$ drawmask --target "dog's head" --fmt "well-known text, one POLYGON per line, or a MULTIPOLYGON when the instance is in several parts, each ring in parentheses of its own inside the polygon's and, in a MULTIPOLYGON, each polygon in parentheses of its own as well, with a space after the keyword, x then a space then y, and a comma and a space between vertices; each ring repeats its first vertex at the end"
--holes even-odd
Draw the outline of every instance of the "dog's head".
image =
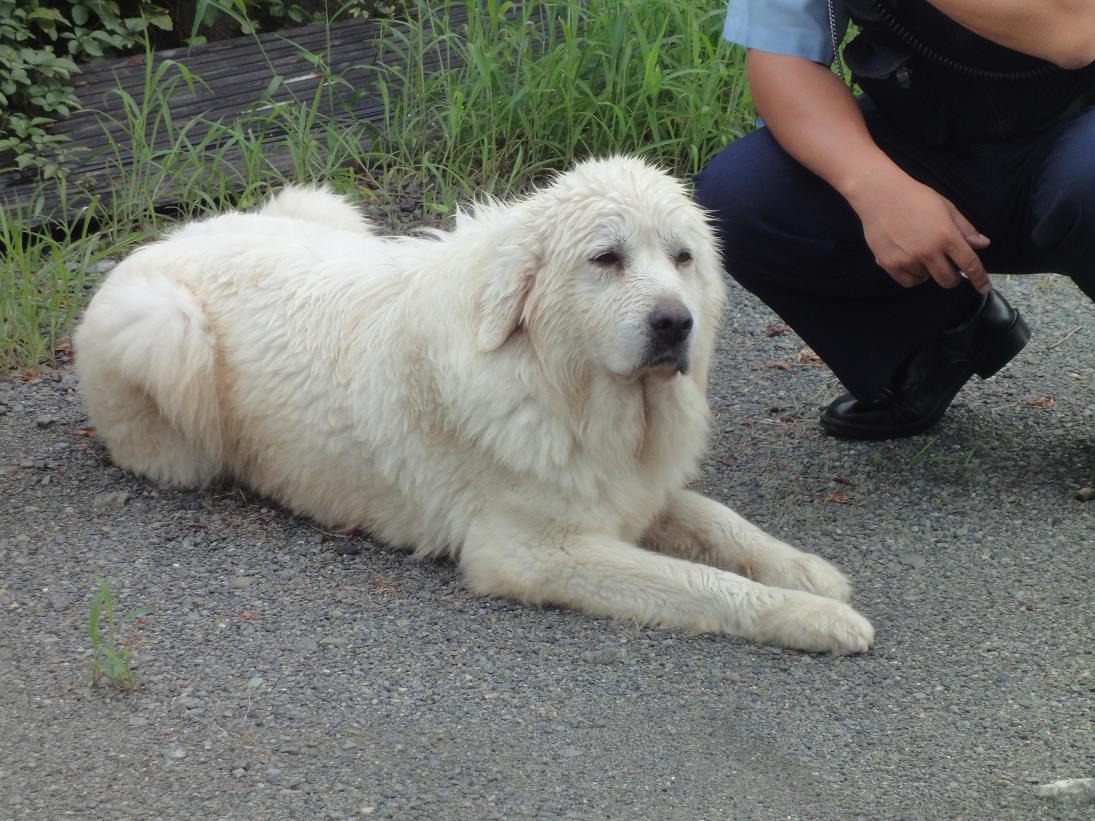
POLYGON ((483 294, 479 347, 492 350, 524 326, 532 341, 554 350, 564 350, 625 380, 654 374, 668 378, 700 367, 704 379, 725 292, 714 236, 701 209, 692 202, 679 182, 638 159, 618 157, 584 162, 514 208, 512 229, 522 236, 507 246, 483 294))

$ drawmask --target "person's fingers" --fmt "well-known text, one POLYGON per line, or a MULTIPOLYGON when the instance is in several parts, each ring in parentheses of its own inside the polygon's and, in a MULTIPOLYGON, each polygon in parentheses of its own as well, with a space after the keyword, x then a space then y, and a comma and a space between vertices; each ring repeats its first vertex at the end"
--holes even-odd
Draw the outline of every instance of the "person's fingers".
POLYGON ((947 249, 948 263, 953 263, 959 274, 966 277, 979 293, 985 294, 992 290, 992 282, 979 257, 975 251, 964 242, 954 242, 947 249))
POLYGON ((957 209, 953 204, 945 200, 946 204, 957 227, 962 236, 971 247, 978 250, 988 247, 991 241, 988 237, 979 232, 957 209))
POLYGON ((986 294, 990 292, 993 288, 992 282, 988 274, 978 261, 975 265, 962 266, 957 270, 967 278, 979 293, 986 294))
POLYGON ((896 266, 891 269, 886 267, 887 272, 900 286, 907 288, 911 288, 921 284, 930 278, 927 270, 920 267, 900 266, 896 266))
POLYGON ((950 289, 958 286, 961 282, 960 270, 955 267, 947 256, 940 252, 932 257, 927 264, 929 274, 940 286, 950 289))

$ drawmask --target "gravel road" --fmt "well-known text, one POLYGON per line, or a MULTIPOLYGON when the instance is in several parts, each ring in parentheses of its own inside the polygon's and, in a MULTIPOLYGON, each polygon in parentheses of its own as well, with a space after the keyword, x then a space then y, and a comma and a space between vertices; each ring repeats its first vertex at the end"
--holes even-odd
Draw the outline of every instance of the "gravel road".
POLYGON ((0 818, 150 818, 1083 819, 1095 814, 1093 799, 1041 797, 1036 788, 1059 779, 1095 777, 1095 503, 1077 500, 1077 491, 1095 484, 1095 310, 1066 279, 998 278, 998 286, 1024 312, 1035 334, 1028 348, 999 377, 966 387, 940 429, 902 442, 844 443, 820 435, 816 412, 838 389, 829 372, 800 355, 802 343, 790 332, 768 335, 775 316, 734 286, 711 393, 717 429, 697 487, 786 539, 835 561, 856 583, 856 603, 877 628, 877 647, 866 656, 836 659, 783 651, 724 637, 694 636, 470 596, 449 562, 420 562, 366 539, 327 534, 244 490, 167 491, 120 472, 88 432, 73 373, 65 369, 32 382, 0 382, 0 818), (97 574, 108 580, 119 608, 157 607, 127 635, 142 687, 132 694, 89 684, 88 613, 97 574))

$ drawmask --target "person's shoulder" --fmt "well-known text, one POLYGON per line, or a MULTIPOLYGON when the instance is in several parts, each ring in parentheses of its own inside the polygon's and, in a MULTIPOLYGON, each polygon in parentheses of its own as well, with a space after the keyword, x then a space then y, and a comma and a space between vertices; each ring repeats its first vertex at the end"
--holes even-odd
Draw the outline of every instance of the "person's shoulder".
POLYGON ((842 37, 847 27, 848 17, 843 0, 835 0, 831 5, 823 0, 729 0, 723 35, 729 42, 749 48, 801 57, 827 64, 833 60, 833 32, 835 28, 837 38, 842 37), (829 20, 830 6, 835 19, 829 20))

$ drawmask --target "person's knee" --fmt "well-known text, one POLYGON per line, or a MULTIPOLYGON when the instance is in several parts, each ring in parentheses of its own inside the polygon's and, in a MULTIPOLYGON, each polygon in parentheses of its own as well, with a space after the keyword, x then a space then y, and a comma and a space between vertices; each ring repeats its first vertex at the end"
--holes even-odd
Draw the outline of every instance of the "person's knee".
POLYGON ((1051 149, 1034 181, 1030 202, 1032 225, 1030 238, 1037 252, 1061 274, 1069 275, 1089 293, 1095 292, 1095 159, 1090 148, 1095 135, 1095 108, 1072 122, 1051 149))
POLYGON ((711 214, 727 262, 731 261, 748 242, 762 241, 762 226, 767 224, 766 215, 782 207, 776 200, 775 191, 786 178, 784 174, 784 158, 777 155, 780 150, 766 132, 756 132, 732 144, 719 153, 695 178, 694 196, 697 203, 711 214))
MULTIPOLYGON (((1082 263, 1095 272, 1095 180, 1077 176, 1061 182, 1044 196, 1045 201, 1035 219, 1031 237, 1036 247, 1041 251, 1055 258, 1082 263)), ((1073 273, 1071 270, 1059 273, 1073 273)))
POLYGON ((746 166, 745 152, 741 150, 742 143, 738 142, 730 145, 713 158, 709 164, 694 178, 694 196, 697 203, 711 214, 720 227, 725 223, 735 222, 737 218, 748 212, 742 207, 743 197, 741 197, 743 170, 746 166))
POLYGON ((1031 238, 1039 257, 1046 262, 1046 270, 1070 277, 1084 293, 1095 299, 1095 180, 1078 176, 1056 187, 1047 195, 1035 218, 1031 238))
POLYGON ((844 269, 861 246, 869 264, 871 258, 863 240, 862 225, 855 213, 837 191, 790 156, 765 129, 748 135, 722 151, 695 179, 695 198, 699 205, 710 212, 721 244, 724 264, 729 274, 752 290, 780 276, 815 278, 818 268, 837 273, 844 269), (837 254, 843 258, 843 267, 835 265, 837 254))

